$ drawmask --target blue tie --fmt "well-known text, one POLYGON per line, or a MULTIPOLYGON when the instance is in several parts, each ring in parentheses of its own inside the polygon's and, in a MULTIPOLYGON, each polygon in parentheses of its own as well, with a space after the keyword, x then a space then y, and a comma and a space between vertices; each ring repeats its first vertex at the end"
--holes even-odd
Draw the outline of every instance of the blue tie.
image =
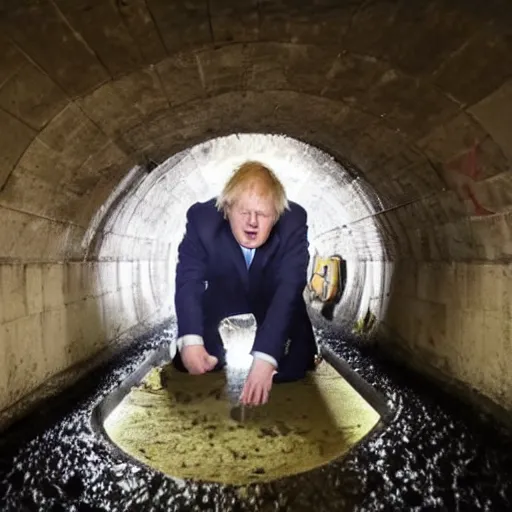
POLYGON ((242 246, 241 247, 242 251, 244 256, 247 268, 249 268, 252 262, 254 255, 254 253, 255 249, 249 249, 242 246))

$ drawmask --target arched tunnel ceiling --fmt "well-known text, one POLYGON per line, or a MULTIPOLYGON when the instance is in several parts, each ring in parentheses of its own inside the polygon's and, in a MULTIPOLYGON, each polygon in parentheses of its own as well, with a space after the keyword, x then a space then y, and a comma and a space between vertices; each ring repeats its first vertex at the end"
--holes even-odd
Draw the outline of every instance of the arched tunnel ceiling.
MULTIPOLYGON (((431 255, 417 254, 418 248, 404 241, 431 224, 454 225, 468 237, 481 237, 460 224, 471 210, 453 196, 472 199, 466 192, 467 182, 484 204, 492 202, 493 211, 506 207, 502 186, 508 186, 507 137, 492 112, 492 103, 512 90, 505 83, 511 58, 508 45, 510 12, 503 5, 447 2, 299 2, 254 2, 240 7, 233 1, 190 2, 126 1, 117 3, 98 1, 2 2, 2 19, 0 113, 3 137, 1 173, 3 215, 16 233, 28 228, 28 236, 4 241, 5 258, 26 255, 25 237, 33 240, 32 229, 46 239, 61 233, 62 244, 44 247, 34 242, 34 257, 54 259, 80 257, 75 245, 93 214, 128 168, 149 158, 159 162, 170 155, 208 137, 240 131, 282 132, 312 143, 358 168, 389 206, 412 201, 412 205, 389 219, 405 251, 421 257, 482 257, 477 248, 470 255, 435 240, 431 255), (457 168, 457 159, 477 145, 478 177, 457 168), (41 216, 58 222, 42 223, 41 216)), ((448 237, 447 226, 439 238, 448 237)))
MULTIPOLYGON (((102 230, 107 233, 124 233, 134 238, 140 237, 142 232, 154 234, 163 243, 171 243, 176 248, 184 234, 187 210, 195 201, 206 201, 219 194, 234 169, 244 162, 256 160, 268 165, 277 175, 284 185, 289 200, 299 202, 309 212, 308 229, 310 244, 321 246, 340 236, 338 231, 346 229, 349 223, 354 231, 362 230, 359 236, 347 238, 337 247, 326 247, 327 252, 337 252, 345 258, 374 259, 379 260, 386 259, 382 244, 377 239, 372 247, 363 245, 371 238, 370 231, 378 235, 373 218, 374 214, 382 210, 382 205, 369 187, 323 151, 286 136, 259 134, 236 134, 213 139, 177 153, 157 167, 148 172, 145 167, 136 168, 131 172, 138 178, 119 187, 116 193, 125 195, 126 199, 115 207, 106 210, 89 225, 90 234, 86 239, 92 241, 94 234, 102 230)), ((101 249, 96 242, 96 250, 101 249)))
POLYGON ((93 354, 135 321, 140 321, 160 305, 168 275, 169 248, 152 233, 142 232, 137 240, 124 229, 107 234, 111 255, 100 267, 88 245, 91 222, 104 212, 113 192, 132 170, 151 161, 159 163, 199 142, 238 132, 282 133, 326 151, 372 187, 383 206, 373 217, 386 244, 395 248, 385 256, 400 261, 388 323, 411 350, 421 352, 430 364, 511 409, 509 372, 503 362, 511 353, 502 321, 509 322, 509 297, 499 278, 510 274, 507 267, 512 251, 510 228, 512 133, 512 7, 508 1, 318 0, 314 1, 154 0, 0 0, 0 248, 3 309, 0 314, 0 337, 5 335, 13 357, 19 368, 0 387, 8 390, 0 406, 8 406, 54 374, 93 354), (36 327, 44 360, 29 380, 26 376, 28 341, 19 341, 36 327), (464 358, 489 331, 500 333, 492 343, 464 358), (147 291, 153 302, 142 300, 141 283, 155 283, 147 291), (136 254, 120 255, 117 248, 136 245, 136 254), (109 300, 123 287, 130 287, 130 295, 109 300), (130 312, 131 322, 124 322, 121 310, 130 312), (89 334, 89 325, 101 325, 101 329, 89 334), (480 373, 481 362, 492 370, 480 373), (471 344, 463 335, 472 332, 471 344))

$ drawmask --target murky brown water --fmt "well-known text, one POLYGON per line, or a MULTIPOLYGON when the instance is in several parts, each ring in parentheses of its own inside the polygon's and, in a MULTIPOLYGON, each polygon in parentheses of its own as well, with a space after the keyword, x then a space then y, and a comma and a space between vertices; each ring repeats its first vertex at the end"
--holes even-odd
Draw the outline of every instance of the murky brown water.
POLYGON ((196 376, 175 372, 170 365, 151 370, 141 385, 130 392, 106 420, 105 429, 112 440, 133 457, 171 476, 242 485, 258 481, 265 481, 306 471, 329 462, 345 453, 378 423, 379 415, 331 366, 324 362, 303 381, 273 386, 270 400, 267 405, 246 410, 244 423, 234 420, 233 410, 245 376, 244 372, 218 373, 196 376))

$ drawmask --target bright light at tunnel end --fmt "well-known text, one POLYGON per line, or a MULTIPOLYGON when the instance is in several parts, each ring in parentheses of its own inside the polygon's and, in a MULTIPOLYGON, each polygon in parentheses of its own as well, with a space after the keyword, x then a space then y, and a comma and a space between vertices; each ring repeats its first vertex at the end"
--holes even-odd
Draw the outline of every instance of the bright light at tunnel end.
MULTIPOLYGON (((284 135, 256 134, 244 133, 211 139, 171 156, 148 174, 143 168, 135 169, 113 194, 95 220, 95 224, 100 224, 105 215, 108 221, 104 228, 110 232, 134 235, 121 238, 121 243, 132 245, 115 248, 107 242, 100 247, 98 259, 110 259, 115 252, 132 253, 137 260, 142 253, 149 265, 139 267, 141 286, 136 301, 132 301, 137 314, 143 315, 157 306, 173 315, 174 276, 177 260, 177 248, 185 232, 186 212, 194 202, 208 200, 217 195, 235 168, 245 160, 258 160, 272 168, 284 185, 289 199, 302 205, 308 213, 308 235, 310 246, 309 281, 315 255, 338 255, 347 261, 347 279, 345 291, 334 311, 334 322, 354 326, 371 313, 378 321, 384 316, 392 268, 386 252, 390 243, 384 245, 382 231, 374 216, 383 206, 370 186, 326 153, 313 146, 284 135), (165 282, 155 278, 153 256, 162 253, 161 245, 166 246, 167 260, 157 263, 165 266, 165 282), (145 240, 153 240, 150 254, 145 254, 146 247, 133 246, 132 240, 142 232, 145 240), (114 199, 121 195, 126 198, 115 208, 107 206, 117 204, 114 199)), ((228 355, 230 364, 246 365, 252 360, 248 349, 228 355)), ((309 308, 318 312, 317 305, 306 298, 309 308)), ((122 274, 131 290, 130 276, 122 274)), ((86 236, 83 243, 90 244, 93 238, 86 236)))

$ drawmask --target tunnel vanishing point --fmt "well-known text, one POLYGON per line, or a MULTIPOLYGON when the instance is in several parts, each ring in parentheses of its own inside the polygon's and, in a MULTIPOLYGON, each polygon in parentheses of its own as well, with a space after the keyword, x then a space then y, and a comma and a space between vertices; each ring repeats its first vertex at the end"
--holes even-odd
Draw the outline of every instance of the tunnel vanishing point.
MULTIPOLYGON (((382 348, 503 419, 512 412, 512 218, 512 6, 508 0, 244 0, 0 0, 0 426, 6 426, 39 402, 47 394, 68 385, 124 343, 172 316, 173 254, 176 248, 175 218, 184 207, 205 194, 204 180, 197 189, 172 169, 193 146, 236 133, 281 134, 325 151, 345 168, 350 179, 339 181, 315 201, 331 203, 358 193, 352 184, 361 182, 378 201, 369 215, 335 222, 333 246, 359 274, 373 280, 375 266, 392 266, 393 274, 381 272, 383 285, 372 286, 365 305, 379 320, 373 332, 361 342, 377 341, 382 348), (154 167, 166 162, 165 180, 152 179, 154 167)), ((319 165, 310 189, 323 182, 324 167, 319 165)), ((347 312, 338 307, 333 323, 347 312)), ((314 223, 315 208, 308 212, 314 223)))

